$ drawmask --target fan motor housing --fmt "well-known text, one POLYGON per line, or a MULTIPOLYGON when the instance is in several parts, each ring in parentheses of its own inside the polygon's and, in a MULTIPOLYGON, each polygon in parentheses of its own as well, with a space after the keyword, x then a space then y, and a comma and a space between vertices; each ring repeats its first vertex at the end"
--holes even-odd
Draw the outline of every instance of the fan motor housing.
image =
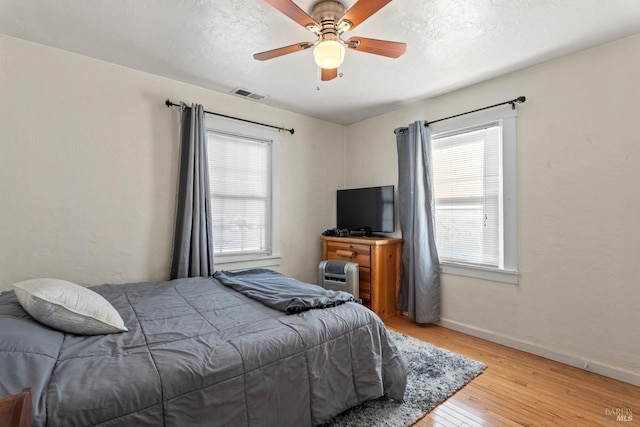
POLYGON ((318 23, 323 23, 323 21, 330 21, 337 22, 345 13, 345 9, 344 5, 340 2, 335 0, 322 0, 314 4, 311 15, 318 23))

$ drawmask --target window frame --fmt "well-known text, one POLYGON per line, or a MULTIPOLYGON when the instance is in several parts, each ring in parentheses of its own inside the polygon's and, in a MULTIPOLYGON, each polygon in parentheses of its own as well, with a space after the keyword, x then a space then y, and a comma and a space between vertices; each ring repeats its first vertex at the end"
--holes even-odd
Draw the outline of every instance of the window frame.
POLYGON ((501 202, 502 214, 499 241, 502 257, 501 263, 502 267, 496 268, 457 262, 447 262, 441 261, 441 272, 445 273, 514 284, 519 282, 518 260, 517 207, 517 133, 516 125, 517 110, 508 105, 472 113, 440 122, 430 124, 432 139, 436 138, 439 134, 449 134, 475 128, 484 125, 498 122, 502 122, 502 163, 501 180, 502 198, 501 202))
POLYGON ((277 130, 258 125, 211 114, 205 114, 205 130, 208 145, 209 132, 219 132, 249 138, 255 140, 271 141, 271 255, 251 254, 214 256, 214 263, 216 267, 223 266, 225 270, 230 270, 277 266, 281 263, 281 245, 280 232, 281 226, 280 213, 281 191, 281 148, 282 134, 277 130))

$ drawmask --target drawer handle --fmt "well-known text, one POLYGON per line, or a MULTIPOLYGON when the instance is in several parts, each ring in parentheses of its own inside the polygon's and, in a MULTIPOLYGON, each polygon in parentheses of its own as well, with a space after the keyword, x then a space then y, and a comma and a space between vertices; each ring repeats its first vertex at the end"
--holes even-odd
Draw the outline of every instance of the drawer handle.
POLYGON ((355 257, 355 252, 346 250, 337 250, 336 253, 338 256, 350 258, 350 259, 355 257))

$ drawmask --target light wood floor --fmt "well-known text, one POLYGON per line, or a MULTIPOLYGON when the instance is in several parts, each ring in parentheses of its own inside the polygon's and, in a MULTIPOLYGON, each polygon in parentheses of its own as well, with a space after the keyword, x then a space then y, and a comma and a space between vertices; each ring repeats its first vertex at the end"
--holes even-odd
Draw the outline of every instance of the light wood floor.
POLYGON ((390 328, 485 363, 489 368, 416 423, 416 427, 437 426, 602 426, 627 426, 640 425, 640 387, 615 380, 448 329, 433 325, 418 325, 402 315, 385 320, 386 325, 390 328), (611 414, 617 409, 633 417, 631 421, 616 420, 616 416, 611 414))

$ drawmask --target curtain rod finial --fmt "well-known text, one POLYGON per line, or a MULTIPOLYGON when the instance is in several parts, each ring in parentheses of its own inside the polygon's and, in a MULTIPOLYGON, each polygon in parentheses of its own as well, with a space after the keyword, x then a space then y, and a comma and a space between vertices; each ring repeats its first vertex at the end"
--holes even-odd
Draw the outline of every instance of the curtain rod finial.
POLYGON ((513 110, 515 110, 516 106, 515 104, 518 103, 522 103, 526 101, 526 97, 525 96, 521 96, 509 102, 510 103, 513 110))

